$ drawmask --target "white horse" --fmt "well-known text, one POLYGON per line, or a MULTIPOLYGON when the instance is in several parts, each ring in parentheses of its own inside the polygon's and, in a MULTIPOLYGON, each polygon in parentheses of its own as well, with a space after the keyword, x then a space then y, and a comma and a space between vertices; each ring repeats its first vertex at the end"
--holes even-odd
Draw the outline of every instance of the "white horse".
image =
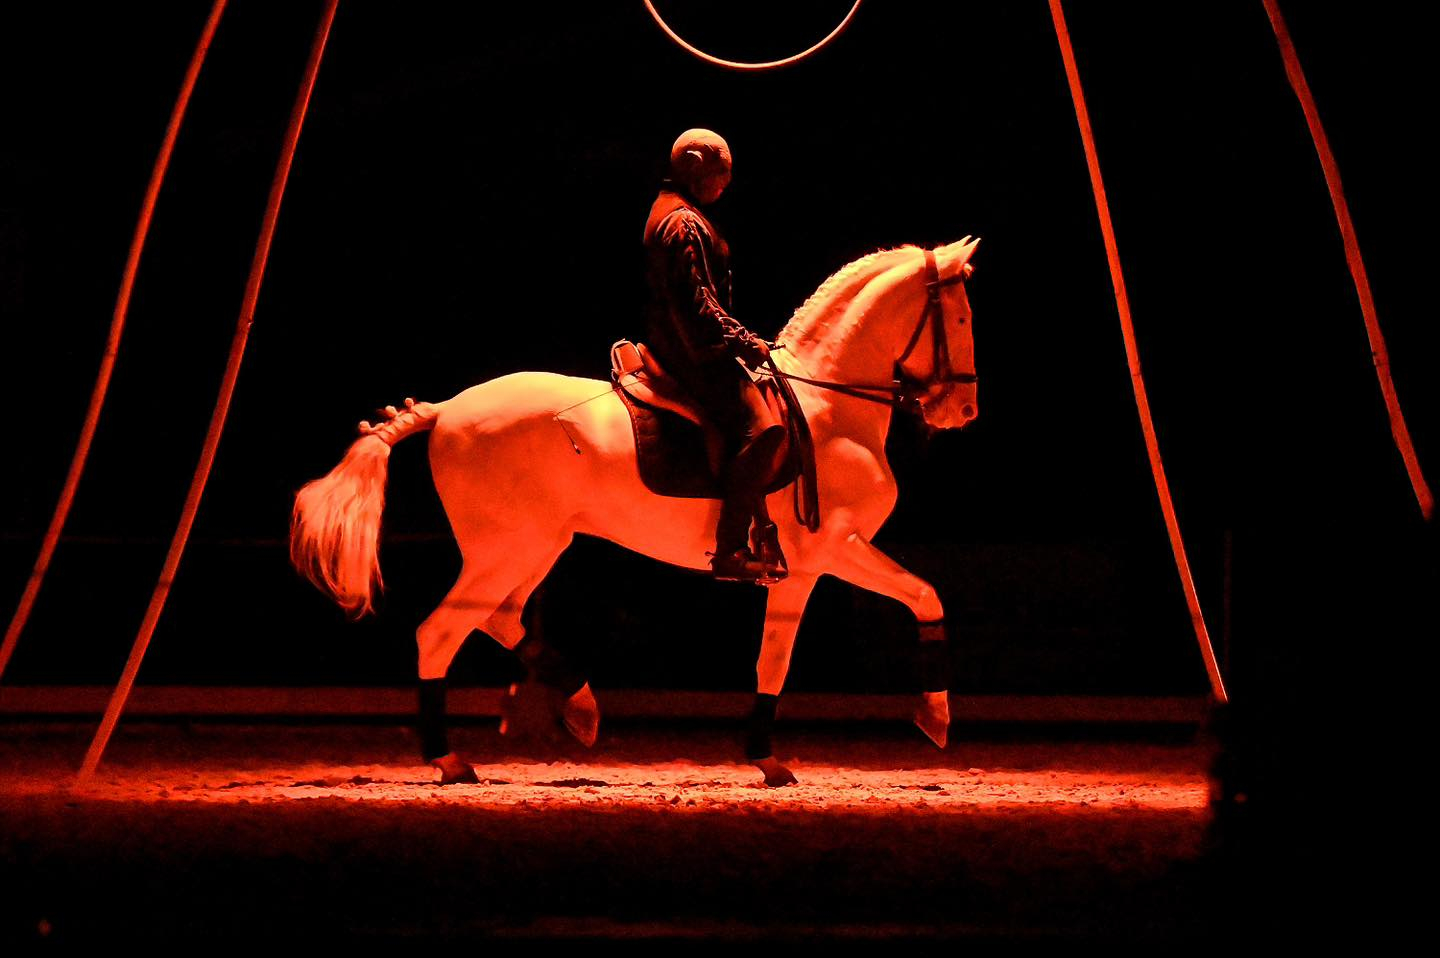
MULTIPOLYGON (((463 640, 477 628, 520 655, 540 678, 564 689, 562 716, 571 733, 590 746, 600 718, 590 688, 553 650, 522 644, 521 613, 528 598, 578 532, 589 534, 674 565, 705 571, 718 516, 719 500, 659 497, 641 483, 630 419, 620 400, 600 381, 527 371, 473 386, 442 404, 408 403, 375 429, 362 422, 362 434, 332 473, 303 487, 295 502, 291 546, 295 566, 354 615, 367 613, 380 578, 377 545, 390 445, 410 435, 431 429, 429 453, 434 482, 463 555, 463 568, 445 600, 417 629, 422 737, 444 783, 473 780, 474 770, 445 744, 443 679, 463 640)), ((959 428, 977 416, 970 306, 964 284, 977 241, 968 238, 933 251, 907 247, 868 254, 832 276, 799 309, 779 336, 774 367, 791 382, 814 439, 820 525, 813 533, 793 517, 783 488, 769 498, 790 576, 770 588, 746 755, 774 786, 796 781, 772 754, 770 727, 802 615, 817 578, 826 573, 906 604, 919 622, 925 690, 914 721, 942 749, 949 724, 942 606, 934 588, 894 562, 869 542, 895 506, 897 489, 884 452, 892 409, 908 401, 932 428, 959 428)))

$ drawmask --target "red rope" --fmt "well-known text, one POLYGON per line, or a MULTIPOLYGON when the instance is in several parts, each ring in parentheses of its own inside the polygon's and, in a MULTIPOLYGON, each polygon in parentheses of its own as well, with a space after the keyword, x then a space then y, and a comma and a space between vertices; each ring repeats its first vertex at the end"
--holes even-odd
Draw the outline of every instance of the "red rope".
POLYGON ((1347 261, 1357 292, 1372 352, 1372 358, 1388 413, 1393 437, 1404 463, 1423 517, 1427 522, 1433 520, 1434 498, 1422 472, 1399 402, 1391 374, 1387 348, 1379 323, 1365 268, 1341 182, 1339 170, 1284 19, 1275 0, 1262 0, 1278 42, 1289 80, 1299 100, 1321 163, 1342 237, 1347 261))
POLYGON ((0 677, 4 673, 36 601, 71 508, 88 456, 107 394, 127 316, 131 294, 156 203, 191 95, 227 1, 215 0, 186 72, 155 162, 132 239, 113 314, 108 338, 85 418, 61 493, 24 592, 0 646, 0 677))
POLYGON ((104 718, 79 770, 78 781, 83 783, 94 773, 125 704, 173 583, 217 450, 240 369, 287 180, 336 9, 339 0, 328 0, 315 36, 285 136, 270 193, 222 383, 201 454, 170 549, 123 674, 112 695, 104 718))
POLYGON ((1137 345, 1116 241, 1090 122, 1076 63, 1060 0, 1050 0, 1050 6, 1081 134, 1107 255, 1135 397, 1156 488, 1185 598, 1215 700, 1222 703, 1228 700, 1195 588, 1166 476, 1141 371, 1137 345))

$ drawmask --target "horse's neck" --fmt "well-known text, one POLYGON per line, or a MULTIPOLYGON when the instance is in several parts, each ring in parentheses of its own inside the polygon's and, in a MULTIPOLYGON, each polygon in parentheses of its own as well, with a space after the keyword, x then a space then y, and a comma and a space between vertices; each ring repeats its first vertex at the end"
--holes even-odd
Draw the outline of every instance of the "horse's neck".
MULTIPOLYGON (((915 318, 919 316, 918 296, 903 282, 892 282, 880 291, 868 290, 823 319, 800 341, 777 355, 783 371, 822 381, 867 386, 887 386, 893 381, 895 360, 915 318)), ((882 450, 893 410, 888 404, 844 395, 836 391, 815 390, 813 404, 832 413, 848 436, 865 437, 882 450)))

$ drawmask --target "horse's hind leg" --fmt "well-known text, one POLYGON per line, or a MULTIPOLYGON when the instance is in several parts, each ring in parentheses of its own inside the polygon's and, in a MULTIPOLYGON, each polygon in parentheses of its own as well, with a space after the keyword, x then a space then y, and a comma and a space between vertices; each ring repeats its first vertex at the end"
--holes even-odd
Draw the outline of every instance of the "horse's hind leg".
MULTIPOLYGON (((598 706, 586 677, 537 634, 527 635, 522 616, 526 603, 570 540, 568 535, 555 551, 554 556, 505 599, 482 628, 505 647, 514 650, 537 680, 563 697, 559 715, 567 731, 587 747, 593 746, 598 734, 599 716, 598 706)), ((508 718, 502 722, 502 733, 507 730, 508 718)))
POLYGON ((566 695, 561 714, 567 729, 586 746, 594 743, 599 721, 598 709, 588 684, 559 654, 535 637, 526 637, 521 620, 524 604, 571 541, 570 533, 545 539, 541 545, 480 539, 491 543, 482 555, 467 559, 461 575, 440 606, 417 629, 420 665, 420 726, 424 759, 442 770, 442 784, 475 780, 474 770, 449 748, 445 710, 445 675, 460 647, 473 629, 482 629, 500 644, 514 651, 538 678, 566 695))
POLYGON ((418 650, 420 732, 423 758, 442 771, 441 784, 476 780, 474 770, 449 748, 445 710, 445 677, 454 658, 470 632, 486 624, 520 583, 534 579, 537 564, 547 570, 555 555, 546 561, 533 550, 495 547, 481 557, 467 557, 459 577, 442 602, 418 628, 416 634, 418 650))
POLYGON ((418 627, 416 635, 419 659, 419 676, 422 681, 444 679, 459 649, 471 631, 480 627, 503 601, 513 583, 501 580, 499 567, 479 568, 467 560, 460 576, 440 604, 418 627))
POLYGON ((417 630, 419 685, 419 725, 422 755, 426 762, 441 770, 441 784, 472 783, 478 780, 472 767, 451 750, 448 740, 445 678, 450 664, 469 633, 488 617, 489 611, 482 596, 486 593, 492 573, 467 562, 458 579, 439 606, 422 623, 417 630))

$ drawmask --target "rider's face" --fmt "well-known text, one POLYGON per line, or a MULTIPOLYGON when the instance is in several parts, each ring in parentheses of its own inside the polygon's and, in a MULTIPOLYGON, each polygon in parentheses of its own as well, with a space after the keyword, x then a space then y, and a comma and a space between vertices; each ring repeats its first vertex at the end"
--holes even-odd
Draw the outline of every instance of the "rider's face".
POLYGON ((721 165, 717 164, 715 168, 706 170, 696 181, 693 190, 696 200, 703 204, 709 204, 718 200, 731 181, 731 171, 728 165, 721 165))

